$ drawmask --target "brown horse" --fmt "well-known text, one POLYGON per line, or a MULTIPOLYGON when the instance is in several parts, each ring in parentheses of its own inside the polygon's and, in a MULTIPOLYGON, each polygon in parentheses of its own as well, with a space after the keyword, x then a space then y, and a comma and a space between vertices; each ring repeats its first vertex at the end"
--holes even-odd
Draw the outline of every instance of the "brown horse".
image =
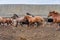
POLYGON ((53 22, 58 23, 60 23, 60 14, 58 12, 52 11, 53 12, 49 12, 48 17, 52 16, 51 17, 53 18, 53 22))
POLYGON ((33 17, 28 15, 24 17, 26 18, 24 19, 28 20, 29 24, 28 26, 33 24, 36 23, 37 23, 37 26, 39 26, 41 22, 41 25, 44 21, 43 17, 39 16, 35 16, 33 17))
POLYGON ((9 24, 12 25, 12 23, 13 19, 11 18, 6 18, 6 22, 4 23, 7 23, 8 26, 9 24))
MULTIPOLYGON (((60 23, 60 14, 58 12, 52 11, 53 12, 49 12, 48 17, 52 17, 53 21, 53 23, 59 23, 60 23)), ((59 28, 58 24, 57 27, 59 28)), ((59 24, 59 25, 60 25, 60 24, 59 24)))
POLYGON ((0 25, 3 24, 3 26, 6 22, 7 24, 7 25, 12 23, 12 19, 11 18, 1 17, 0 18, 0 25))

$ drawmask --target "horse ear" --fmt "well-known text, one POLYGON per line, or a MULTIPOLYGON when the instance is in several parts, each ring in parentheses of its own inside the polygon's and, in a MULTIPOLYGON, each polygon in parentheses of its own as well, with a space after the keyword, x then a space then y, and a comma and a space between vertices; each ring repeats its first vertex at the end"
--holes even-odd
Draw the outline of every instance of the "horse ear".
POLYGON ((54 11, 53 12, 53 13, 58 14, 58 12, 54 11))
POLYGON ((51 11, 48 13, 57 13, 55 11, 51 11))

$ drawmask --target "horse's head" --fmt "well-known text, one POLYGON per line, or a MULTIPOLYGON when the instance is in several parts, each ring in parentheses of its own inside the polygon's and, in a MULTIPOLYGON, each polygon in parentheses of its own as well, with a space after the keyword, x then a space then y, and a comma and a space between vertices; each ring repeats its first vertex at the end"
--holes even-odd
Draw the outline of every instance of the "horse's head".
POLYGON ((52 11, 50 13, 49 11, 48 17, 55 15, 58 15, 58 12, 52 11))
POLYGON ((17 14, 13 14, 13 16, 11 18, 15 19, 19 17, 17 14))

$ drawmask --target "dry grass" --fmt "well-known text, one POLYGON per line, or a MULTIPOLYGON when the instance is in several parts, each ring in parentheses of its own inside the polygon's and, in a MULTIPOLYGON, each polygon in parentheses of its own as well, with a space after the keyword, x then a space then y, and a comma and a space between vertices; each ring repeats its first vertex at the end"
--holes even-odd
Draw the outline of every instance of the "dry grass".
POLYGON ((19 27, 7 26, 0 26, 0 40, 60 40, 60 31, 56 31, 56 25, 54 24, 55 25, 50 25, 46 24, 43 28, 42 25, 38 27, 29 27, 23 26, 25 27, 17 26, 19 27))

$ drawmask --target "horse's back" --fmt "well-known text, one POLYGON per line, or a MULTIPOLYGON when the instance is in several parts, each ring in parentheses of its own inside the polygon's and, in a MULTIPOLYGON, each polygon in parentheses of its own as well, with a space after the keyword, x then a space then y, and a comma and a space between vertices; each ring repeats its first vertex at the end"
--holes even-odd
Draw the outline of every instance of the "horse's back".
POLYGON ((23 21, 24 19, 24 17, 20 17, 15 20, 19 21, 23 21))
POLYGON ((44 18, 40 16, 36 16, 34 17, 38 20, 43 20, 44 22, 44 18))

